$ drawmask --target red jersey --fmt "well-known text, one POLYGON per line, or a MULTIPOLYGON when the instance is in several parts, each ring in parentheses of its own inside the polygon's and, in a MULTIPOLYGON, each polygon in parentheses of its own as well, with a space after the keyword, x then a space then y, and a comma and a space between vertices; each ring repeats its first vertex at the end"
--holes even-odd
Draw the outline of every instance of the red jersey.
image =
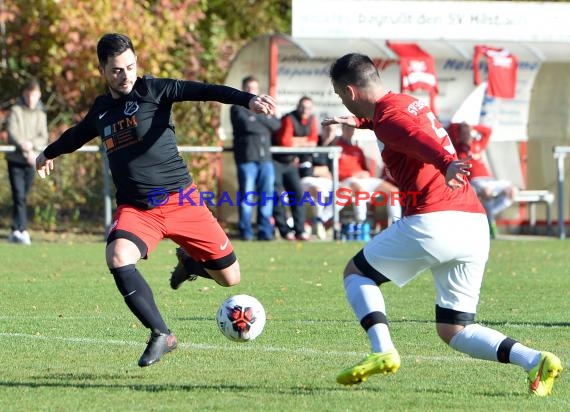
POLYGON ((469 183, 459 188, 453 190, 446 185, 445 176, 448 166, 458 157, 447 133, 428 106, 422 101, 406 94, 388 93, 377 102, 373 119, 356 119, 357 127, 373 129, 377 138, 383 161, 389 173, 396 181, 400 190, 405 196, 405 216, 440 211, 459 211, 481 213, 485 212, 475 192, 469 183))
POLYGON ((488 84, 487 91, 487 95, 507 99, 513 99, 516 94, 518 63, 517 58, 505 49, 501 49, 479 45, 475 47, 475 52, 473 57, 474 77, 474 83, 477 85, 481 83, 479 69, 479 60, 484 56, 487 60, 487 72, 488 76, 487 80, 488 84))
POLYGON ((299 119, 300 125, 307 129, 307 133, 299 133, 295 128, 291 115, 281 118, 282 125, 280 129, 277 133, 276 139, 279 146, 289 147, 293 147, 293 139, 295 136, 304 137, 310 142, 318 143, 318 125, 315 116, 310 116, 309 118, 299 119))
POLYGON ((339 180, 345 180, 358 172, 367 170, 366 159, 363 150, 359 147, 346 142, 342 139, 337 139, 336 145, 342 148, 342 151, 339 158, 339 180))

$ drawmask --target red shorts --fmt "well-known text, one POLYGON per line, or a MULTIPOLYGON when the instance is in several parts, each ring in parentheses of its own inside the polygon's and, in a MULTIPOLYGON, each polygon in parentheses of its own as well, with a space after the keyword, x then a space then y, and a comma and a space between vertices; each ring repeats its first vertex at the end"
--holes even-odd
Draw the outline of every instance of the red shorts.
POLYGON ((205 204, 201 204, 199 192, 194 183, 184 190, 184 195, 181 199, 178 192, 171 193, 166 204, 150 209, 141 209, 128 205, 122 205, 117 208, 108 237, 108 241, 118 238, 126 238, 137 244, 143 258, 146 258, 163 238, 169 238, 179 245, 191 256, 206 267, 214 269, 222 269, 232 264, 235 260, 233 252, 233 247, 226 234, 205 204))

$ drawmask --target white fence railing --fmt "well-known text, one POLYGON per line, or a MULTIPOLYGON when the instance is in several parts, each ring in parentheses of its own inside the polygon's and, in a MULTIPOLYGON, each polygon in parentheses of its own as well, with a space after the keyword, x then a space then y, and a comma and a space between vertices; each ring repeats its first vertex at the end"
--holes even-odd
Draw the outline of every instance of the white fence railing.
MULTIPOLYGON (((565 206, 565 162, 566 156, 570 154, 570 146, 555 146, 553 149, 553 155, 556 160, 557 170, 557 202, 558 216, 557 220, 558 228, 558 235, 560 239, 564 239, 566 235, 564 210, 565 206)), ((334 147, 297 147, 293 148, 285 147, 272 147, 270 152, 275 153, 305 154, 303 153, 327 153, 332 162, 333 185, 332 189, 335 194, 338 188, 338 161, 341 151, 340 147, 332 146, 334 147)), ((104 219, 105 227, 110 227, 112 216, 112 205, 110 175, 106 156, 102 156, 104 162, 103 187, 104 209, 104 219)), ((179 146, 178 150, 182 153, 220 153, 228 151, 232 152, 232 148, 226 148, 214 146, 179 146)), ((334 239, 338 239, 339 219, 338 209, 335 201, 332 202, 333 214, 334 239)), ((78 152, 97 152, 101 150, 100 146, 92 145, 87 145, 80 148, 78 152)), ((10 145, 0 145, 0 152, 10 152, 15 150, 15 147, 10 145)))
MULTIPOLYGON (((333 177, 332 188, 332 192, 336 193, 339 181, 338 174, 338 161, 342 149, 337 146, 329 147, 271 147, 271 153, 298 154, 326 153, 332 161, 332 173, 333 177)), ((102 155, 103 161, 103 190, 104 212, 104 223, 106 228, 109 228, 112 222, 112 196, 111 183, 107 157, 102 155)), ((226 148, 215 146, 179 146, 178 148, 181 153, 213 153, 232 152, 233 148, 226 148)), ((333 200, 332 204, 333 214, 333 239, 339 239, 339 216, 337 204, 333 200)), ((86 145, 77 150, 79 152, 99 152, 102 147, 94 145, 86 145)), ((15 150, 15 147, 10 145, 0 145, 0 152, 10 152, 15 150)))

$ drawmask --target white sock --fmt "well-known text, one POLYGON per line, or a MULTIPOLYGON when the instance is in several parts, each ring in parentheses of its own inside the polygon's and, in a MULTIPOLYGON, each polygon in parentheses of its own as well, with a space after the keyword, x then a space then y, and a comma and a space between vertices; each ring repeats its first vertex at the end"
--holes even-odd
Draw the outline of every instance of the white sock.
POLYGON ((541 356, 541 352, 527 347, 518 342, 513 345, 510 354, 510 362, 517 365, 522 367, 526 371, 528 371, 534 367, 540 360, 541 356))
MULTIPOLYGON (((359 322, 368 314, 374 312, 382 312, 385 316, 386 312, 383 296, 377 284, 370 279, 359 275, 354 274, 347 276, 344 280, 344 286, 347 299, 353 310, 359 322)), ((391 338, 388 326, 385 324, 379 323, 374 325, 367 330, 367 334, 370 342, 372 352, 385 352, 394 348, 391 338)))
MULTIPOLYGON (((498 331, 475 324, 467 326, 453 337, 450 342, 450 346, 456 350, 467 354, 475 358, 493 361, 498 361, 498 357, 497 352, 500 345, 507 337, 498 331)), ((538 363, 540 359, 541 353, 533 349, 526 347, 517 341, 512 347, 509 354, 509 362, 519 366, 528 371, 538 363)))
POLYGON ((449 344, 452 348, 460 352, 467 354, 472 357, 492 361, 498 361, 497 356, 497 351, 501 343, 507 336, 495 330, 476 324, 472 324, 467 326, 453 337, 449 344))

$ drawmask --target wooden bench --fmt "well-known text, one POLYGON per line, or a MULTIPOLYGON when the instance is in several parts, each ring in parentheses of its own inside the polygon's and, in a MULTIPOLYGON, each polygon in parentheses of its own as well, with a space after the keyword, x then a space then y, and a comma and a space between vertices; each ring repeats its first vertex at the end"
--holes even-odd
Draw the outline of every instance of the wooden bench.
POLYGON ((536 233, 536 205, 541 204, 545 206, 546 210, 547 230, 547 234, 550 234, 552 229, 552 216, 551 211, 552 205, 555 199, 555 195, 551 192, 547 190, 520 190, 513 200, 517 203, 524 204, 527 206, 529 221, 529 225, 532 232, 536 233))

